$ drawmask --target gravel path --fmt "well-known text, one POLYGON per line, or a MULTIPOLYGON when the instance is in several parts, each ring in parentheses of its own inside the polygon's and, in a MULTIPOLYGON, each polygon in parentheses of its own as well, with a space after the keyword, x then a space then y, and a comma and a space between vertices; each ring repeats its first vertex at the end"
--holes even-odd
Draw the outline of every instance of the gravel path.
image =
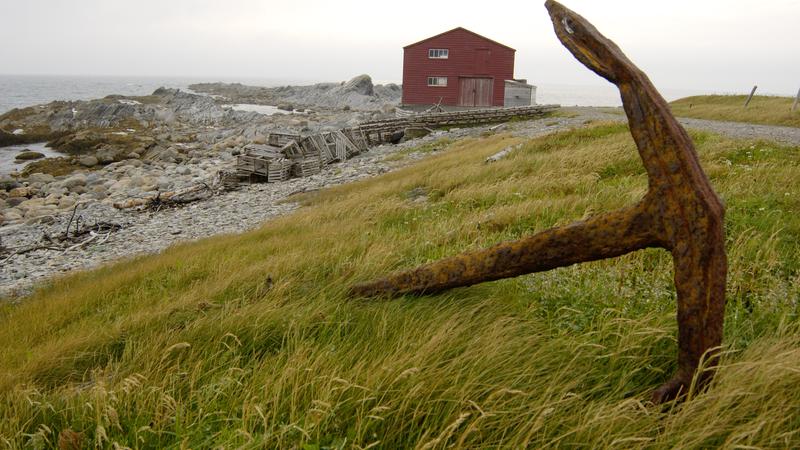
MULTIPOLYGON (((800 128, 780 126, 760 125, 746 123, 687 118, 681 118, 677 119, 684 127, 717 133, 735 138, 753 140, 767 140, 789 145, 800 145, 800 128)), ((620 114, 608 112, 608 108, 600 109, 588 107, 576 107, 572 108, 564 108, 563 111, 567 113, 575 113, 585 119, 616 121, 628 121, 620 109, 620 114)))
MULTIPOLYGON (((10 258, 0 257, 0 296, 19 297, 29 293, 33 286, 54 276, 74 270, 86 269, 126 257, 159 252, 174 244, 219 234, 240 232, 254 228, 272 218, 287 214, 297 208, 296 204, 283 202, 293 193, 326 188, 378 175, 410 164, 435 152, 422 154, 413 152, 414 147, 444 137, 456 139, 485 133, 491 127, 483 126, 440 132, 395 146, 387 145, 380 146, 347 161, 327 166, 321 173, 310 177, 293 179, 279 183, 246 185, 238 190, 193 203, 182 208, 168 209, 153 213, 121 211, 99 202, 89 204, 78 210, 85 223, 110 222, 124 225, 121 230, 108 236, 107 240, 100 245, 88 244, 86 248, 67 251, 39 250, 10 258)), ((0 227, 0 238, 5 246, 12 249, 25 248, 41 242, 44 233, 53 236, 63 233, 69 220, 69 213, 61 213, 51 224, 24 224, 0 227)), ((579 117, 569 118, 561 117, 520 122, 501 127, 503 132, 510 131, 516 135, 534 137, 573 127, 583 126, 585 119, 579 117)))

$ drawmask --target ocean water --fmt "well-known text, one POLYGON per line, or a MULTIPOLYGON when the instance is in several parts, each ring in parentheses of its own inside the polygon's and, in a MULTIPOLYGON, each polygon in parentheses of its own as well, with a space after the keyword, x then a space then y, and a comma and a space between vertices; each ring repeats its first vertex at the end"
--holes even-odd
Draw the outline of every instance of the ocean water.
POLYGON ((9 146, 0 148, 0 177, 7 175, 15 171, 20 171, 34 161, 19 161, 15 159, 16 155, 21 152, 29 150, 42 153, 46 157, 56 157, 64 155, 53 150, 45 146, 45 143, 36 143, 23 145, 9 146))
POLYGON ((177 88, 187 90, 190 84, 204 82, 235 82, 263 86, 278 86, 290 84, 309 84, 309 81, 277 79, 230 79, 209 77, 202 78, 150 77, 101 77, 79 76, 37 76, 0 75, 0 114, 12 109, 47 103, 56 100, 87 100, 100 98, 113 94, 137 96, 150 94, 159 87, 177 88))
MULTIPOLYGON (((567 85, 543 83, 537 86, 536 102, 540 104, 559 104, 563 106, 591 106, 614 107, 622 105, 618 89, 611 84, 587 86, 583 85, 567 85)), ((660 88, 659 92, 667 101, 671 101, 688 96, 710 94, 710 92, 687 89, 660 88)))
MULTIPOLYGON (((112 94, 129 95, 148 95, 159 87, 179 88, 186 90, 191 83, 221 81, 263 86, 274 86, 304 84, 311 84, 317 81, 282 79, 277 78, 267 79, 221 79, 212 77, 204 78, 144 77, 100 77, 78 76, 34 76, 0 75, 0 114, 12 109, 46 103, 56 100, 85 100, 99 98, 112 94)), ((617 90, 612 84, 587 86, 540 83, 537 87, 537 104, 553 103, 568 106, 618 106, 622 104, 617 90)), ((669 101, 686 96, 702 94, 704 92, 681 89, 662 88, 661 93, 669 101)))
POLYGON ((146 95, 151 93, 160 86, 184 88, 191 83, 184 79, 158 78, 95 77, 59 76, 18 76, 0 75, 0 114, 11 109, 46 103, 56 100, 85 100, 104 97, 111 94, 132 95, 146 95))

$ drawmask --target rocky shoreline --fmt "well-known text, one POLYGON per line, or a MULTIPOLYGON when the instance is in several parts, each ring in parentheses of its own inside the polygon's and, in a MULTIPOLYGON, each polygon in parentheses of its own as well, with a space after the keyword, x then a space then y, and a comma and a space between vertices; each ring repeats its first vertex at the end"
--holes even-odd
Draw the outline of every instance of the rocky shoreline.
MULTIPOLYGON (((366 120, 393 117, 393 106, 399 99, 399 89, 373 86, 369 77, 359 76, 346 83, 270 89, 227 85, 194 86, 201 94, 163 88, 146 97, 108 97, 93 101, 57 102, 9 112, 0 116, 0 131, 16 136, 24 136, 30 131, 49 136, 49 146, 58 149, 65 156, 34 161, 19 173, 0 179, 0 297, 18 298, 27 294, 36 284, 70 270, 90 268, 120 258, 160 251, 177 242, 250 229, 273 217, 285 214, 297 207, 286 199, 293 193, 319 189, 378 175, 435 152, 442 137, 454 139, 493 132, 486 126, 440 131, 395 145, 381 145, 351 159, 324 167, 319 174, 276 183, 244 185, 229 193, 220 186, 219 172, 230 171, 246 146, 266 142, 270 133, 302 133, 339 129, 366 120), (141 211, 116 209, 120 202, 157 197, 164 193, 198 185, 209 186, 209 198, 177 207, 141 211), (264 105, 275 100, 295 101, 292 114, 263 114, 235 110, 224 105, 246 101, 264 105), (70 229, 83 232, 92 239, 62 241, 60 246, 51 245, 55 236, 71 238, 70 229), (323 103, 310 111, 300 97, 323 103), (111 229, 89 228, 91 224, 110 224, 111 229), (424 152, 415 151, 415 147, 428 143, 424 152)), ((503 128, 527 137, 583 123, 578 118, 560 118, 512 123, 503 128)))
MULTIPOLYGON (((97 202, 108 204, 131 198, 139 198, 200 183, 212 183, 218 171, 229 167, 247 144, 263 144, 271 132, 303 133, 338 129, 364 120, 392 116, 391 109, 399 99, 399 93, 379 95, 375 92, 387 90, 373 86, 368 76, 360 76, 336 88, 341 107, 294 110, 272 115, 237 110, 225 105, 242 101, 235 93, 242 85, 230 85, 231 97, 210 96, 162 88, 145 97, 112 96, 92 101, 58 102, 10 111, 0 116, 0 135, 5 138, 3 146, 28 141, 47 140, 50 148, 60 151, 64 156, 41 159, 28 164, 22 171, 0 178, 0 226, 26 222, 49 221, 52 214, 71 208, 77 203, 97 202), (365 104, 377 105, 385 112, 361 110, 365 104)), ((312 99, 319 93, 319 85, 292 88, 293 96, 302 94, 312 99)), ((271 94, 252 100, 261 103, 280 99, 271 94)), ((219 90, 226 85, 214 84, 219 90)))
MULTIPOLYGON (((293 211, 298 205, 286 201, 292 194, 317 190, 374 176, 405 166, 445 148, 447 142, 468 137, 475 137, 495 132, 507 132, 528 138, 583 125, 583 118, 550 118, 508 124, 501 129, 485 126, 436 132, 427 136, 395 145, 382 145, 346 161, 325 167, 319 174, 277 183, 244 185, 238 190, 221 193, 206 200, 189 204, 183 207, 144 212, 117 209, 105 202, 89 202, 79 207, 77 213, 85 223, 110 222, 119 224, 122 228, 108 236, 107 240, 101 244, 94 243, 68 251, 39 250, 9 258, 0 266, 0 297, 18 298, 27 294, 37 284, 72 270, 87 269, 122 258, 160 251, 176 243, 226 233, 241 232, 258 226, 267 220, 293 211)), ((64 231, 72 215, 71 209, 52 215, 52 220, 0 227, 0 237, 4 245, 13 248, 21 248, 41 242, 43 235, 53 236, 64 231)))

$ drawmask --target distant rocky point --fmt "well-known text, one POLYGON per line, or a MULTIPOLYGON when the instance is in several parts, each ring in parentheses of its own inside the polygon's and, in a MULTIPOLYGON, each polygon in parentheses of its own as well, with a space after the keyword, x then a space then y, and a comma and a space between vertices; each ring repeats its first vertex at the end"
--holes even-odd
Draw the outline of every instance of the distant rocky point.
POLYGON ((305 86, 262 87, 245 85, 238 83, 201 83, 190 85, 192 91, 211 95, 220 102, 239 104, 254 104, 283 106, 290 105, 304 107, 342 109, 349 109, 363 111, 377 111, 389 109, 397 105, 401 98, 401 87, 395 84, 374 85, 370 76, 365 74, 357 76, 346 82, 336 83, 321 83, 305 86))

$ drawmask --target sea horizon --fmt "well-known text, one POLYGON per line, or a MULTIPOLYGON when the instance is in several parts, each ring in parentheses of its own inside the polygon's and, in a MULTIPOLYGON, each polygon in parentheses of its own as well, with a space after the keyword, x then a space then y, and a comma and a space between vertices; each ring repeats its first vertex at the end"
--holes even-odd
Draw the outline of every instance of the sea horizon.
MULTIPOLYGON (((169 76, 132 76, 110 75, 104 76, 82 75, 36 75, 0 74, 0 115, 13 109, 49 103, 58 100, 69 101, 98 99, 110 95, 140 96, 149 94, 160 87, 175 88, 187 90, 190 84, 219 82, 228 83, 238 83, 255 86, 273 87, 289 85, 306 85, 324 82, 338 82, 344 80, 323 80, 280 78, 193 76, 189 77, 169 76)), ((563 106, 586 106, 615 107, 621 105, 618 90, 610 84, 602 85, 559 84, 529 80, 533 85, 537 86, 536 103, 543 104, 559 104, 563 106)), ((713 91, 699 89, 662 87, 660 91, 667 101, 694 95, 717 94, 746 94, 747 92, 713 91)), ((375 84, 400 83, 396 80, 372 79, 375 84)), ((793 94, 785 93, 756 92, 763 95, 791 96, 793 94)))

